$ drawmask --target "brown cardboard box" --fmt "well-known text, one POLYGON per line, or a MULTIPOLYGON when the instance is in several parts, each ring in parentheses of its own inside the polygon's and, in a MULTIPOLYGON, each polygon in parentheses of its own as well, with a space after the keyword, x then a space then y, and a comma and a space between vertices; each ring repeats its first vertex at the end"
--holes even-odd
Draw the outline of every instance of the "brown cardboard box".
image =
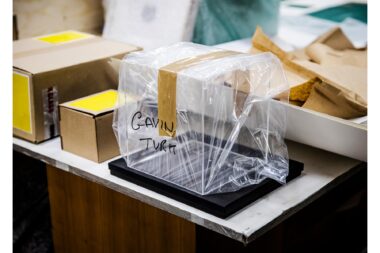
POLYGON ((101 91, 117 87, 117 76, 108 62, 111 57, 122 58, 125 54, 142 49, 135 46, 107 40, 100 37, 75 31, 68 31, 64 32, 30 39, 14 41, 13 47, 13 135, 38 143, 53 137, 59 135, 58 122, 58 104, 101 91))
POLYGON ((117 98, 117 94, 116 90, 109 90, 82 98, 59 105, 60 120, 61 140, 62 149, 88 159, 99 163, 119 155, 119 148, 112 128, 113 112, 117 98))

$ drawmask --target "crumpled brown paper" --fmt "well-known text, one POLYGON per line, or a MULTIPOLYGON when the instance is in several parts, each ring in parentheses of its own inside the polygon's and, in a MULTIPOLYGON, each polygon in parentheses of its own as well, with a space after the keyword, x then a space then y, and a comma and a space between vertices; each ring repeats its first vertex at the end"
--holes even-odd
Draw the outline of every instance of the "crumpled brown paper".
POLYGON ((259 26, 252 39, 252 46, 251 53, 255 53, 265 51, 269 51, 277 55, 283 63, 285 72, 291 88, 289 97, 291 102, 303 107, 334 116, 346 119, 359 117, 367 115, 367 50, 363 49, 357 50, 343 33, 340 28, 334 28, 320 37, 304 49, 291 52, 286 52, 282 50, 269 39, 263 32, 259 26))

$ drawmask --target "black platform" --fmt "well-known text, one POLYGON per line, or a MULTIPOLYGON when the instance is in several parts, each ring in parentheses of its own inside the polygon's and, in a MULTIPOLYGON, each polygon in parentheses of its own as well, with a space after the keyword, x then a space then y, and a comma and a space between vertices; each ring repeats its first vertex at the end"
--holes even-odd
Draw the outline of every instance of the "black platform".
MULTIPOLYGON (((109 163, 109 167, 111 174, 149 189, 197 208, 221 218, 225 218, 236 212, 256 200, 262 197, 277 188, 281 186, 281 184, 271 179, 266 179, 262 182, 260 184, 249 186, 235 192, 218 194, 207 195, 203 196, 199 194, 144 173, 127 167, 125 160, 121 158, 109 163)), ((298 162, 293 160, 289 160, 289 173, 287 179, 287 183, 300 175, 303 169, 303 163, 298 162)))

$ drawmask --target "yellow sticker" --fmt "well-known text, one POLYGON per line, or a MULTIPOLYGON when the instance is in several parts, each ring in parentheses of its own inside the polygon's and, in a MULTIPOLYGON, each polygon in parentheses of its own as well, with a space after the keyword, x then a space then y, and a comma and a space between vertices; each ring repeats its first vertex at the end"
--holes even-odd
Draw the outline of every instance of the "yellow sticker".
POLYGON ((60 44, 70 42, 75 40, 84 39, 90 37, 90 35, 73 31, 65 31, 67 32, 63 32, 45 36, 37 38, 38 40, 53 44, 60 44))
POLYGON ((31 118, 30 92, 29 91, 29 76, 25 75, 19 73, 13 72, 13 127, 21 130, 25 132, 32 133, 31 118))
POLYGON ((105 92, 104 92, 87 97, 80 99, 74 101, 68 104, 68 106, 77 108, 78 109, 90 111, 95 112, 100 112, 114 109, 116 105, 117 99, 117 91, 115 90, 110 90, 105 92))

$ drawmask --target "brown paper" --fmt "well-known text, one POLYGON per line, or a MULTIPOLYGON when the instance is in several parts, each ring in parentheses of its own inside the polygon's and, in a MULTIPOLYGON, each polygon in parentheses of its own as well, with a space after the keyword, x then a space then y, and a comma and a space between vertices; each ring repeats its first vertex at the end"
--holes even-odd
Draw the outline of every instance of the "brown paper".
POLYGON ((176 87, 177 73, 180 71, 205 61, 217 59, 238 54, 241 53, 230 51, 220 51, 197 56, 184 59, 174 62, 161 68, 160 68, 158 76, 158 117, 163 124, 159 127, 159 135, 164 136, 175 137, 176 133, 176 87))
POLYGON ((306 108, 331 115, 347 119, 363 116, 367 114, 367 50, 355 50, 353 45, 339 28, 333 29, 320 37, 303 50, 288 53, 283 51, 277 46, 264 34, 260 28, 257 28, 252 40, 253 48, 250 52, 254 53, 258 50, 271 52, 278 56, 284 65, 285 73, 287 77, 291 88, 290 95, 290 99, 306 108))
POLYGON ((339 50, 351 49, 355 49, 354 45, 351 42, 344 34, 342 30, 338 27, 335 27, 320 36, 313 42, 311 44, 319 43, 324 44, 334 49, 339 50))

